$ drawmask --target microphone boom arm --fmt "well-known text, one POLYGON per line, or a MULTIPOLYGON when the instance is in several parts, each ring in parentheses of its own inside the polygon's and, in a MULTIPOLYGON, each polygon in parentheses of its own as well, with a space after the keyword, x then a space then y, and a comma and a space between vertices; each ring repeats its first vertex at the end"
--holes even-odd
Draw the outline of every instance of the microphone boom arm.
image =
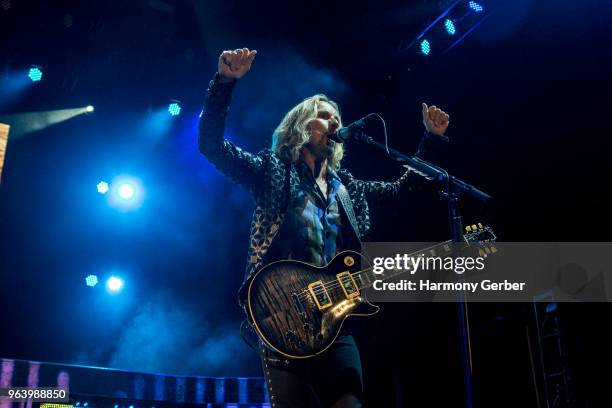
POLYGON ((375 146, 383 150, 389 154, 391 158, 421 173, 429 178, 434 179, 449 185, 455 193, 462 193, 469 196, 486 203, 492 200, 491 196, 470 184, 463 181, 451 175, 445 170, 430 162, 423 160, 415 155, 411 156, 406 155, 373 139, 372 137, 364 135, 361 140, 368 144, 375 146))

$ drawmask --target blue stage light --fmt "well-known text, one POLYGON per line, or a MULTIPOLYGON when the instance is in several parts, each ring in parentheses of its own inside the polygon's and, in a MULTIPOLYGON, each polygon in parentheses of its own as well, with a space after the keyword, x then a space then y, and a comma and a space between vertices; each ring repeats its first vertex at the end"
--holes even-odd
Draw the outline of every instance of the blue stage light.
POLYGON ((33 67, 29 69, 28 76, 33 82, 37 82, 41 80, 43 75, 42 71, 37 67, 33 67))
POLYGON ((447 32, 449 35, 453 35, 456 33, 456 29, 454 24, 452 20, 448 19, 447 19, 444 24, 447 32))
POLYGON ((109 187, 109 193, 106 194, 108 203, 111 207, 123 212, 136 210, 136 209, 140 208, 144 200, 146 193, 141 181, 136 177, 129 175, 119 175, 113 179, 109 187))
POLYGON ((88 402, 85 402, 83 405, 83 407, 87 407, 88 406, 88 402))
POLYGON ((85 278, 86 284, 87 286, 92 287, 96 286, 98 282, 98 277, 95 275, 89 275, 85 278))
POLYGON ((477 12, 481 12, 484 10, 483 6, 482 6, 474 1, 469 1, 469 7, 473 10, 477 12))
POLYGON ((136 193, 135 188, 131 183, 121 183, 117 189, 117 193, 120 198, 124 200, 130 200, 134 198, 136 193))
POLYGON ((172 103, 170 103, 168 107, 168 111, 172 116, 176 116, 180 114, 181 108, 181 107, 178 103, 174 102, 172 103))
POLYGON ((424 55, 429 55, 431 48, 430 44, 428 40, 423 40, 420 45, 421 51, 424 55))
POLYGON ((109 186, 107 182, 103 181, 102 181, 97 184, 97 191, 101 194, 106 194, 109 190, 109 186))
POLYGON ((123 288, 124 284, 123 280, 115 276, 111 276, 107 281, 107 288, 109 292, 114 293, 118 293, 123 288))

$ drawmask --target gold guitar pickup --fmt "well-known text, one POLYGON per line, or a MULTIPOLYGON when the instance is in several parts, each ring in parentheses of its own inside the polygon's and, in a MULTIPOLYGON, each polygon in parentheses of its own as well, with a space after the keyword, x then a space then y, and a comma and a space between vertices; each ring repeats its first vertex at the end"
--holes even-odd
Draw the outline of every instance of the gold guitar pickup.
POLYGON ((322 310, 332 306, 332 301, 323 282, 324 281, 319 280, 308 285, 309 292, 310 292, 319 310, 322 310))
POLYGON ((338 280, 343 291, 347 299, 352 299, 359 296, 360 292, 358 287, 355 281, 349 271, 345 271, 336 275, 337 279, 338 280))

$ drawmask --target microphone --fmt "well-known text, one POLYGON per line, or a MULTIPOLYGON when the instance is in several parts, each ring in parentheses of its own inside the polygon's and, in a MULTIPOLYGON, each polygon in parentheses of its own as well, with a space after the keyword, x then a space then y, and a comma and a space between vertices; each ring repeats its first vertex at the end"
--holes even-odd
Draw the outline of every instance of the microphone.
POLYGON ((372 123, 372 120, 377 118, 377 114, 371 113, 364 117, 352 123, 348 126, 340 129, 336 132, 328 136, 330 139, 336 142, 342 143, 353 140, 363 141, 367 139, 368 136, 366 135, 365 130, 368 125, 372 123))

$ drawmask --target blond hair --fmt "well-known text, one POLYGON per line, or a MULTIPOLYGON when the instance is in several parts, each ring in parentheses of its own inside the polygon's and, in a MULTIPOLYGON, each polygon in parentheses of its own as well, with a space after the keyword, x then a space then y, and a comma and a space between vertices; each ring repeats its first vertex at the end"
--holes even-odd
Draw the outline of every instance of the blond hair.
MULTIPOLYGON (((318 94, 305 99, 289 111, 275 130, 273 136, 271 149, 282 157, 295 162, 300 159, 302 147, 309 141, 310 136, 307 126, 310 121, 316 118, 318 113, 317 106, 317 102, 326 102, 333 106, 338 114, 339 127, 342 127, 339 109, 336 103, 331 100, 324 94, 318 94)), ((332 154, 328 162, 331 167, 335 169, 339 168, 344 154, 343 144, 339 143, 334 143, 332 154)))

